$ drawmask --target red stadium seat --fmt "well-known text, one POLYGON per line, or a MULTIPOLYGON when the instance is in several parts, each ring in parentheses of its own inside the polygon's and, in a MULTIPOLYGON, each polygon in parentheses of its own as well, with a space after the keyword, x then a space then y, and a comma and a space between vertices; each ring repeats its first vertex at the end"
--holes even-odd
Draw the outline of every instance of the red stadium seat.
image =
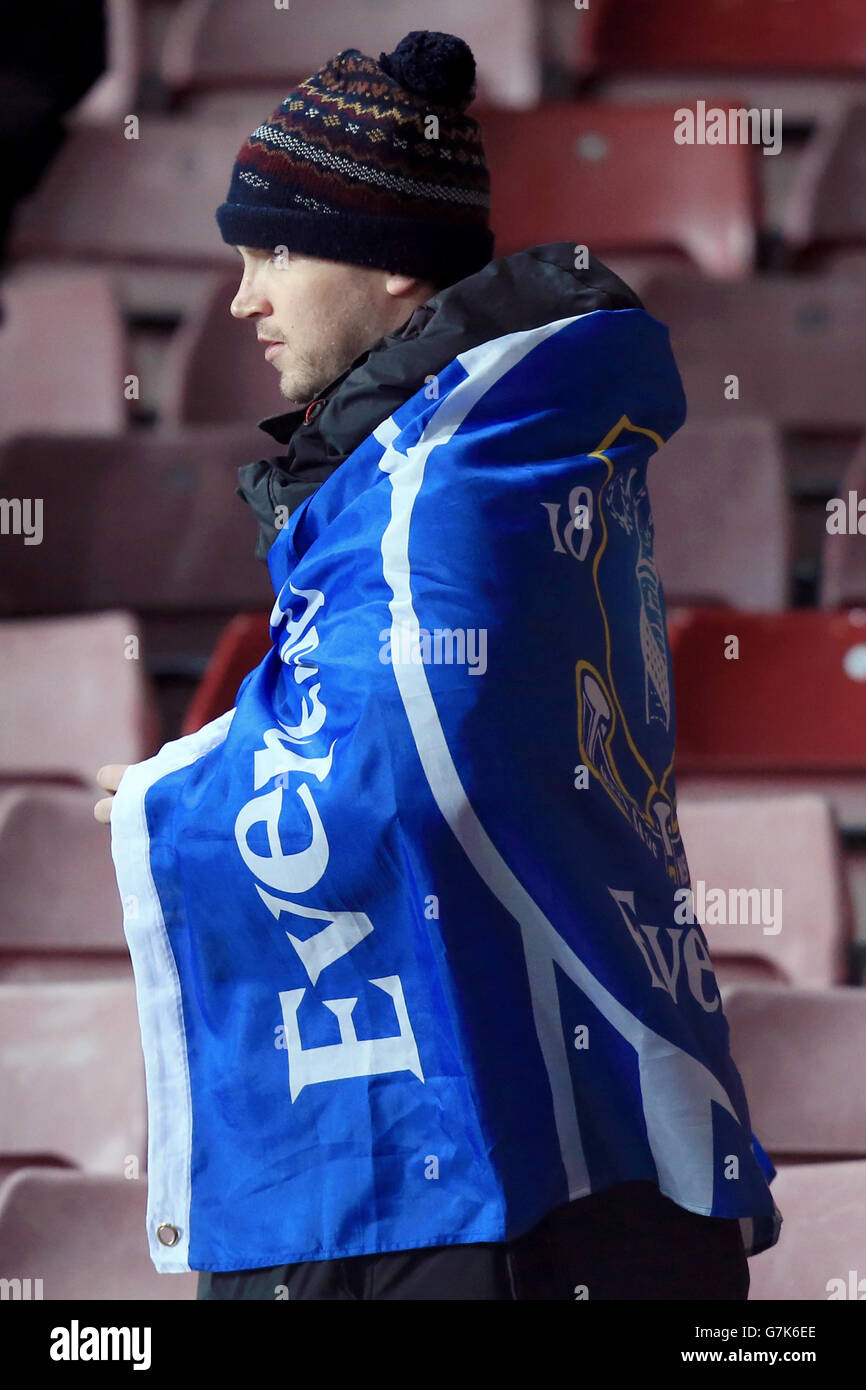
POLYGON ((146 679, 143 674, 136 619, 129 613, 115 611, 92 616, 0 622, 0 662, 4 671, 14 673, 14 680, 0 681, 0 783, 33 779, 74 781, 94 788, 97 769, 108 763, 131 764, 151 755, 159 747, 159 728, 146 679))
POLYGON ((216 647, 204 677, 187 709, 182 728, 182 734, 193 733, 234 706, 235 698, 243 678, 258 665, 271 647, 268 612, 239 614, 227 625, 216 647))
POLYGON ((679 773, 711 771, 822 772, 866 772, 866 614, 829 614, 806 610, 764 614, 706 610, 694 612, 692 621, 679 628, 673 648, 677 701, 677 765, 679 773), (738 638, 739 658, 725 658, 729 635, 738 638))
POLYGON ((652 0, 606 0, 596 36, 596 60, 605 70, 658 71, 696 70, 735 72, 740 70, 861 73, 866 63, 866 15, 860 0, 825 0, 818 14, 810 0, 704 0, 652 0))
POLYGON ((121 1175, 130 1156, 145 1168, 146 1140, 145 1080, 133 979, 0 984, 0 1124, 0 1154, 23 1161, 37 1157, 57 1158, 94 1172, 121 1175))
MULTIPOLYGON (((289 402, 280 394, 278 374, 264 359, 264 349, 257 339, 255 322, 240 322, 232 318, 228 309, 238 289, 242 264, 238 257, 236 275, 215 278, 197 310, 177 332, 165 355, 165 376, 169 387, 162 401, 162 418, 167 425, 235 424, 279 414, 290 408, 289 402)), ((266 452, 267 438, 261 435, 262 451, 266 452)))
POLYGON ((27 430, 70 432, 86 428, 92 433, 113 433, 125 429, 129 410, 124 391, 124 377, 129 368, 123 325, 108 278, 98 272, 41 267, 36 273, 10 275, 0 288, 4 316, 0 328, 0 436, 6 438, 27 430))
POLYGON ((678 798, 678 819, 691 876, 697 920, 702 923, 722 989, 745 979, 815 988, 846 983, 850 973, 851 909, 842 870, 838 833, 828 804, 817 796, 788 796, 691 802, 683 791, 678 798))
POLYGON ((710 275, 734 276, 746 273, 753 264, 757 202, 753 148, 740 145, 694 146, 675 144, 673 110, 670 106, 626 107, 555 102, 527 112, 479 111, 491 180, 491 224, 497 238, 496 255, 505 255, 533 244, 570 239, 604 260, 609 251, 681 253, 710 275))
POLYGON ((740 1072, 748 1100, 753 1130, 775 1163, 795 1159, 866 1158, 866 1098, 860 1088, 851 1085, 851 1058, 866 1055, 866 990, 859 988, 802 989, 742 984, 728 988, 723 1005, 730 1029, 731 1053, 740 1072))
POLYGON ((122 927, 122 909, 111 859, 109 830, 94 819, 93 808, 99 794, 70 787, 26 784, 0 789, 0 898, 4 904, 0 919, 0 976, 5 981, 111 975, 129 977, 131 966, 122 927))
POLYGON ((866 437, 864 437, 847 470, 839 490, 839 500, 843 502, 845 510, 844 529, 834 533, 826 532, 823 541, 821 603, 826 608, 842 607, 847 605, 866 607, 866 504, 866 458, 866 437))
POLYGON ((787 604, 792 541, 792 521, 784 460, 778 431, 770 421, 745 418, 706 420, 689 420, 651 461, 648 480, 655 531, 655 558, 668 604, 723 603, 742 608, 766 611, 782 610, 787 604))
POLYGON ((34 494, 44 498, 44 544, 7 546, 0 550, 0 613, 67 612, 123 607, 141 614, 215 613, 224 615, 267 602, 272 592, 266 567, 255 557, 256 523, 248 505, 236 494, 238 468, 263 454, 279 454, 279 446, 250 424, 246 427, 128 433, 115 439, 78 436, 54 440, 36 436, 14 440, 0 451, 0 492, 7 497, 34 494))
MULTIPOLYGON (((161 75, 171 88, 181 91, 210 86, 283 85, 283 96, 295 82, 310 75, 343 48, 353 47, 376 58, 381 51, 391 51, 407 32, 435 23, 419 10, 417 0, 356 0, 338 25, 328 7, 278 8, 251 0, 185 0, 177 8, 166 34, 161 75)), ((477 89, 482 98, 499 104, 522 106, 535 102, 540 94, 540 65, 535 4, 530 0, 477 0, 469 6, 459 0, 437 0, 435 28, 461 35, 475 52, 478 68, 477 89)))
POLYGON ((148 1253, 146 1233, 147 1180, 40 1168, 20 1168, 0 1188, 0 1278, 12 1280, 31 1277, 30 1296, 48 1301, 113 1301, 195 1300, 197 1292, 197 1274, 157 1274, 148 1253), (38 1294, 32 1278, 41 1280, 38 1294))
POLYGON ((866 612, 828 613, 808 609, 764 615, 729 610, 695 610, 678 622, 671 634, 677 713, 676 781, 681 794, 700 799, 809 790, 828 797, 844 830, 866 827, 866 612), (725 659, 725 649, 734 635, 739 640, 739 659, 725 659))
POLYGON ((813 429, 859 429, 866 425, 866 397, 858 348, 866 318, 866 286, 819 276, 770 275, 725 283, 692 275, 660 275, 644 288, 642 298, 648 312, 668 325, 691 415, 764 415, 783 427, 813 429), (738 377, 738 398, 726 398, 726 383, 732 375, 738 377))
POLYGON ((34 193, 18 206, 10 240, 10 253, 16 257, 68 257, 184 265, 196 270, 235 264, 238 255, 220 237, 214 209, 225 199, 234 160, 247 131, 241 132, 232 124, 178 117, 149 116, 142 119, 137 139, 126 139, 119 123, 107 128, 81 126, 71 131, 34 193))
POLYGON ((866 140, 866 103, 852 106, 815 134, 801 157, 788 197, 784 220, 783 232, 789 247, 798 252, 826 253, 837 247, 866 247, 866 162, 862 156, 866 140))
MULTIPOLYGON (((863 1252, 866 1247, 866 1161, 781 1165, 770 1190, 784 1219, 777 1244, 749 1261, 751 1281, 749 1296, 750 1301, 785 1300, 812 1302, 845 1299, 862 1299, 866 1290, 866 1276, 863 1269, 863 1252)), ((804 1352, 809 1344, 805 1341, 797 1349, 804 1352)))
POLYGON ((106 70, 70 115, 72 123, 105 123, 123 120, 128 113, 136 109, 141 60, 141 17, 138 0, 107 0, 106 7, 107 33, 107 63, 106 70))

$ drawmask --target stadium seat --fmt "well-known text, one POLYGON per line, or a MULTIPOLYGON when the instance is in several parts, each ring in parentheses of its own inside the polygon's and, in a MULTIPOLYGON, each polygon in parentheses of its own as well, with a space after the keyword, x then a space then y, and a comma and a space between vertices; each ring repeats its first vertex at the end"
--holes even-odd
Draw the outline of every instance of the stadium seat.
POLYGON ((690 622, 679 628, 673 650, 677 700, 677 760, 679 773, 717 770, 781 772, 798 771, 866 773, 866 614, 795 610, 780 614, 753 614, 727 611, 697 610, 690 622), (739 656, 726 656, 730 636, 738 638, 739 656))
MULTIPOLYGON (((167 426, 252 423, 290 409, 290 403, 280 394, 278 373, 264 358, 264 349, 257 339, 255 323, 232 319, 229 309, 238 289, 242 265, 239 257, 234 276, 214 278, 198 309, 176 333, 165 355, 165 390, 161 399, 161 418, 167 426)), ((267 452, 267 436, 261 435, 262 451, 267 452)), ((273 452, 278 452, 278 445, 271 445, 273 452)))
POLYGON ((129 613, 115 611, 92 616, 3 621, 0 625, 0 663, 5 672, 14 672, 14 679, 0 683, 0 783, 34 779, 77 782, 94 788, 97 769, 108 763, 130 764, 151 755, 158 747, 159 729, 138 653, 137 620, 129 613))
POLYGON ((106 7, 107 32, 107 69, 70 114, 71 124, 83 124, 119 122, 131 111, 135 111, 140 73, 142 44, 140 0, 107 0, 106 7))
POLYGON ((788 246, 799 255, 801 264, 807 252, 811 254, 809 263, 840 247, 859 248, 862 258, 866 242, 866 165, 862 153, 866 136, 866 104, 851 105, 840 115, 815 133, 800 159, 785 210, 783 233, 788 246))
POLYGON ((146 1232, 147 1180, 27 1167, 16 1171, 0 1188, 0 1278, 10 1280, 30 1278, 30 1297, 40 1296, 46 1301, 85 1301, 96 1300, 137 1302, 196 1298, 198 1276, 194 1273, 170 1275, 157 1274, 149 1255, 146 1232), (33 1280, 40 1279, 38 1296, 33 1280))
MULTIPOLYGON (((866 1293, 863 1253, 866 1243, 866 1160, 858 1161, 781 1165, 770 1189, 783 1218, 778 1244, 749 1260, 751 1282, 749 1301, 782 1300, 819 1301, 863 1298, 866 1293)), ((806 1340, 798 1350, 806 1350, 806 1340)))
POLYGON ((245 676, 259 664, 271 647, 269 610, 255 613, 238 614, 227 625, 215 649, 205 674, 185 714, 182 729, 183 735, 195 732, 209 722, 233 707, 239 687, 245 676))
POLYGON ((281 447, 250 423, 246 427, 132 432, 116 438, 77 436, 53 440, 36 436, 14 440, 0 451, 0 493, 15 498, 25 489, 45 499, 44 542, 41 546, 18 544, 0 549, 0 613, 77 612, 123 607, 139 613, 232 613, 241 607, 267 603, 272 592, 266 567, 255 557, 256 521, 248 505, 236 493, 238 468, 262 455, 278 455, 281 447))
POLYGON ((0 439, 35 428, 43 432, 71 432, 85 428, 91 433, 112 433, 125 429, 129 409, 124 390, 124 378, 129 366, 122 321, 108 279, 99 272, 41 266, 37 271, 11 275, 0 286, 3 316, 0 326, 0 439))
POLYGON ((754 1131, 775 1164, 798 1159, 866 1158, 866 1097, 860 1087, 851 1085, 851 1060, 866 1055, 866 990, 859 987, 810 989, 742 984, 729 987, 723 1004, 730 1031, 731 1052, 743 1081, 754 1131))
MULTIPOLYGON (((435 21, 420 13, 417 0, 356 0, 338 25, 328 7, 263 6, 254 0, 182 0, 167 29, 161 67, 163 80, 178 93, 209 87, 282 86, 284 95, 293 83, 313 73, 341 49, 353 47, 376 58, 381 51, 391 51, 407 32, 432 25, 435 21)), ((435 16, 436 29, 459 34, 472 46, 478 64, 477 89, 482 98, 502 105, 525 106, 537 101, 540 93, 540 62, 535 3, 531 0, 477 0, 470 6, 459 0, 438 0, 435 16)))
POLYGON ((95 820, 92 809, 99 795, 72 787, 24 784, 0 789, 0 917, 0 977, 3 981, 111 974, 128 977, 131 967, 122 927, 122 910, 111 858, 109 829, 95 820))
POLYGON ((662 274, 644 287, 642 298, 647 311, 670 327, 672 345, 682 377, 691 415, 764 415, 785 429, 862 429, 866 423, 866 394, 863 390, 861 365, 856 348, 866 320, 866 286, 819 276, 768 275, 727 283, 696 276, 662 274), (729 400, 725 390, 732 375, 738 378, 738 397, 729 400))
POLYGON ((866 502, 866 435, 852 459, 844 477, 838 495, 845 505, 845 530, 832 533, 825 531, 823 542, 821 592, 821 605, 826 608, 853 606, 866 607, 866 505, 860 513, 857 508, 866 502), (851 493, 854 494, 852 511, 851 493))
POLYGON ((23 1161, 43 1157, 58 1158, 90 1171, 122 1176, 125 1163, 133 1157, 143 1171, 146 1165, 145 1077, 133 980, 101 980, 96 981, 0 982, 0 1154, 23 1161))
POLYGON ((778 429, 769 421, 756 418, 689 419, 652 460, 647 477, 655 531, 654 555, 668 605, 722 603, 751 610, 776 611, 786 607, 792 544, 792 521, 784 459, 778 429))
POLYGON ((824 0, 818 23, 811 0, 704 0, 655 0, 651 6, 644 0, 608 0, 603 6, 595 43, 597 61, 604 69, 620 71, 709 71, 736 72, 741 70, 843 73, 849 71, 860 75, 866 63, 866 17, 858 0, 824 0))
POLYGON ((609 252, 677 252, 712 276, 744 275, 753 264, 758 196, 752 147, 679 145, 673 140, 673 111, 670 106, 628 107, 553 102, 527 112, 479 110, 491 179, 491 224, 497 236, 497 256, 549 241, 573 240, 604 260, 609 252))
POLYGON ((230 123, 151 115, 141 120, 137 139, 125 138, 123 125, 76 127, 70 133, 34 193, 18 206, 10 240, 10 253, 19 259, 75 257, 104 262, 112 260, 188 266, 192 271, 235 264, 238 255, 220 237, 214 209, 225 199, 235 157, 245 136, 230 123))
POLYGON ((838 834, 829 805, 819 797, 790 795, 752 799, 738 798, 717 802, 691 801, 682 790, 678 798, 678 822, 689 867, 697 920, 703 925, 721 989, 744 980, 818 988, 847 982, 850 973, 851 909, 841 864, 838 834))
POLYGON ((680 792, 691 799, 749 795, 762 796, 806 789, 828 797, 844 830, 866 828, 866 612, 829 613, 798 609, 780 614, 756 614, 743 611, 703 609, 682 616, 671 633, 677 714, 676 780, 680 792), (733 651, 733 637, 738 639, 739 658, 727 659, 724 651, 733 651))

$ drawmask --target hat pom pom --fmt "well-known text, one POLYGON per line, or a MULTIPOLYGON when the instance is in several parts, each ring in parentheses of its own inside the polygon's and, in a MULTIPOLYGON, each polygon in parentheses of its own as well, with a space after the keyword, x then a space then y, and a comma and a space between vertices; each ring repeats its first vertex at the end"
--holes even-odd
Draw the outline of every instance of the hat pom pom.
POLYGON ((412 31, 403 38, 392 53, 380 55, 379 62, 384 71, 409 91, 425 97, 439 105, 463 108, 472 100, 476 66, 472 52, 465 41, 454 35, 433 31, 412 31))

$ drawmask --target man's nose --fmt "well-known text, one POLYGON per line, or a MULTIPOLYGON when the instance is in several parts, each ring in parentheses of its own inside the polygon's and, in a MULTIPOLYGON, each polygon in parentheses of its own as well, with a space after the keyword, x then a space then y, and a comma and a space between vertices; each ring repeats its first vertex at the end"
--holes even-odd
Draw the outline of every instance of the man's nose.
POLYGON ((237 318, 245 318, 255 315, 267 314, 272 312, 272 307, 266 296, 257 288, 253 279, 245 275, 241 280, 238 290, 231 303, 230 308, 231 315, 237 318))

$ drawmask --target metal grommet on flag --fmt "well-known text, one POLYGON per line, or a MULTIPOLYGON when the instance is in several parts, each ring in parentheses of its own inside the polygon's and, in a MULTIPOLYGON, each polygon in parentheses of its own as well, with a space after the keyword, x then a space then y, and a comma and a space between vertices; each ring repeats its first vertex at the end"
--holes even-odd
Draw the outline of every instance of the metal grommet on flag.
POLYGON ((179 1240, 179 1232, 177 1228, 169 1223, 161 1223, 157 1229, 157 1238, 164 1246, 174 1246, 179 1240))

